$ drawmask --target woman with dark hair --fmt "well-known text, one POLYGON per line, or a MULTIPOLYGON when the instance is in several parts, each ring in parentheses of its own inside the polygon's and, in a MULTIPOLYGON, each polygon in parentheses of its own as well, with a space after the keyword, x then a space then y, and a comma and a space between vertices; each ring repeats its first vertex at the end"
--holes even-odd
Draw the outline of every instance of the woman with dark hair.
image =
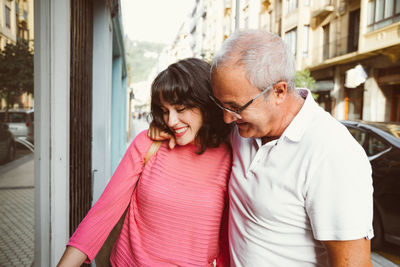
POLYGON ((210 67, 206 62, 193 58, 187 58, 171 65, 157 76, 152 85, 151 114, 153 118, 153 124, 174 136, 178 145, 171 151, 165 141, 145 165, 145 158, 153 142, 147 135, 147 130, 139 134, 130 146, 102 195, 81 223, 67 245, 66 251, 58 266, 75 266, 92 261, 122 214, 127 210, 121 232, 112 249, 110 260, 112 266, 215 266, 229 266, 229 258, 227 234, 227 218, 228 210, 227 187, 231 166, 231 152, 225 141, 230 131, 230 126, 224 123, 222 111, 216 107, 209 96, 211 92, 210 67))

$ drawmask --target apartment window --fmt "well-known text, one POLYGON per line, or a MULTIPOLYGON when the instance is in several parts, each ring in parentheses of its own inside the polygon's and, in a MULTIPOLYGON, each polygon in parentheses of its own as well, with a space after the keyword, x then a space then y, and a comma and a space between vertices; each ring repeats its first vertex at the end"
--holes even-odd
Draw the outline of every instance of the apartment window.
POLYGON ((356 9, 358 10, 351 11, 349 15, 348 37, 347 40, 348 40, 347 44, 347 52, 353 52, 358 50, 359 31, 360 21, 360 9, 356 9))
POLYGON ((323 27, 323 58, 324 60, 329 58, 329 27, 330 25, 328 24, 324 26, 323 27))
POLYGON ((309 46, 310 30, 310 26, 308 25, 304 25, 303 30, 303 39, 302 37, 303 43, 302 47, 303 51, 303 57, 308 57, 309 50, 309 46))
POLYGON ((5 21, 6 27, 11 28, 11 11, 9 7, 7 6, 5 6, 5 21))
POLYGON ((298 5, 298 0, 286 0, 287 3, 286 8, 286 14, 290 13, 297 9, 298 5))
POLYGON ((291 51, 292 51, 293 55, 296 55, 297 39, 297 28, 295 28, 285 33, 285 39, 286 43, 291 51))
POLYGON ((249 28, 249 17, 247 16, 244 20, 244 28, 247 29, 249 28))
POLYGON ((369 0, 368 5, 368 15, 367 19, 368 25, 368 31, 375 30, 394 23, 400 21, 400 0, 369 0))
POLYGON ((268 12, 264 11, 265 12, 260 13, 259 20, 259 26, 260 28, 265 30, 269 30, 270 21, 270 17, 268 12))

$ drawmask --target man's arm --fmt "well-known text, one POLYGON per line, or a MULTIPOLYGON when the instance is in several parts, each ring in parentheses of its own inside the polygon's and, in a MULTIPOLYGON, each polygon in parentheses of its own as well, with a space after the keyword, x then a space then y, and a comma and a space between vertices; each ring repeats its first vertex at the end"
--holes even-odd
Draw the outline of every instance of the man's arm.
POLYGON ((174 148, 176 144, 175 137, 170 135, 170 134, 161 130, 155 126, 153 125, 155 124, 151 123, 148 130, 148 137, 153 140, 158 141, 170 140, 169 141, 169 148, 172 149, 174 148))
POLYGON ((370 240, 363 238, 362 239, 346 241, 321 241, 327 250, 331 267, 345 267, 349 266, 354 267, 372 267, 370 248, 370 240))

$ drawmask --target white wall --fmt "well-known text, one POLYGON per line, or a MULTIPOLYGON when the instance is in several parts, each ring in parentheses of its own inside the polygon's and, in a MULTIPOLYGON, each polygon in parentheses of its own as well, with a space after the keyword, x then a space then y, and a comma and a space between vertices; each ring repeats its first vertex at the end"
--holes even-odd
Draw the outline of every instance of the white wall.
POLYGON ((111 127, 110 123, 111 119, 111 103, 112 73, 112 23, 108 9, 106 4, 106 0, 97 0, 94 6, 94 11, 93 15, 94 19, 93 44, 93 108, 92 135, 92 162, 93 184, 93 203, 97 201, 111 177, 111 170, 110 166, 111 158, 111 127))
POLYGON ((69 225, 69 105, 70 57, 70 10, 69 1, 59 0, 35 1, 35 53, 34 57, 35 63, 34 77, 35 81, 35 98, 36 102, 35 113, 35 225, 35 266, 55 266, 65 249, 65 245, 69 237, 68 229, 69 225))

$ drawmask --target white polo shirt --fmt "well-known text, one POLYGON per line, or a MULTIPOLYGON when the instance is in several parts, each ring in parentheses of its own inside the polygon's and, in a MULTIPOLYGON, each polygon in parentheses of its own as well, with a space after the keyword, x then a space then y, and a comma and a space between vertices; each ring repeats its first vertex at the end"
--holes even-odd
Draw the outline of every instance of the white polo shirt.
POLYGON ((364 151, 343 125, 317 105, 313 99, 311 93, 307 90, 308 94, 302 108, 279 139, 262 145, 259 138, 242 138, 236 128, 231 137, 233 152, 232 174, 229 187, 230 201, 229 235, 230 241, 231 261, 234 266, 252 267, 267 266, 327 266, 327 254, 320 240, 353 240, 365 237, 373 238, 372 221, 373 202, 372 197, 373 192, 370 163, 364 151))

